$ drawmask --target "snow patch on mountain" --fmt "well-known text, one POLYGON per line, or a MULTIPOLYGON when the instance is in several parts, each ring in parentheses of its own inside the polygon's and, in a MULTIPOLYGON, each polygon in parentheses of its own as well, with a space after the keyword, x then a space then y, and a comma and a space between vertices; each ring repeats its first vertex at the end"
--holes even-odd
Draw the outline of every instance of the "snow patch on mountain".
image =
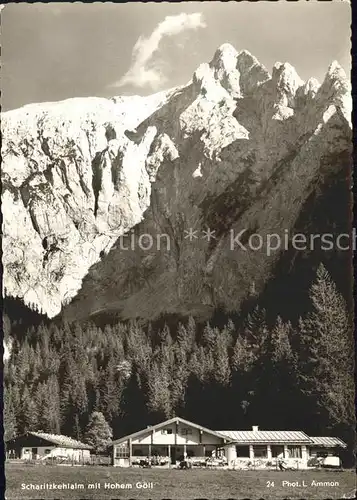
POLYGON ((197 168, 196 168, 192 174, 192 177, 195 178, 202 177, 203 173, 202 175, 201 164, 199 164, 197 168))

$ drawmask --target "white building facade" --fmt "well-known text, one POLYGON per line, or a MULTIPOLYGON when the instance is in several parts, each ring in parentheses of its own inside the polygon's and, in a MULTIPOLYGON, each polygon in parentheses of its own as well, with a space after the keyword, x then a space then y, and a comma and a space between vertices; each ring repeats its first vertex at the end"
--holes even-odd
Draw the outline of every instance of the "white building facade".
POLYGON ((345 448, 346 444, 337 438, 312 438, 301 431, 261 431, 256 425, 249 431, 231 431, 227 430, 215 431, 183 419, 179 417, 176 417, 113 441, 111 450, 112 456, 112 465, 121 467, 138 466, 146 463, 160 467, 177 467, 181 461, 188 459, 192 466, 213 466, 237 469, 277 468, 282 460, 286 467, 297 469, 308 469, 310 459, 317 456, 322 447, 325 454, 335 455, 338 448, 345 448))

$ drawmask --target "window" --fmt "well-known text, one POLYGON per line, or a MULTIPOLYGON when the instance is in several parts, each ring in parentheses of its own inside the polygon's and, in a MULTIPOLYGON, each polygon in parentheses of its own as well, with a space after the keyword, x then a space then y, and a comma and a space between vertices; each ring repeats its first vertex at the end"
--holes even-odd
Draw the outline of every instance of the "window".
POLYGON ((288 446, 288 454, 290 458, 300 458, 302 457, 301 446, 295 446, 292 445, 288 446))
POLYGON ((183 435, 192 435, 192 429, 188 428, 182 428, 182 430, 181 431, 183 435))
POLYGON ((170 428, 166 429, 162 429, 161 431, 161 434, 172 434, 173 432, 174 431, 170 428))
POLYGON ((254 457, 257 458, 267 458, 267 446, 265 445, 257 445, 255 446, 254 447, 254 457))
POLYGON ((45 449, 44 454, 45 452, 45 455, 49 454, 51 451, 51 449, 45 449))
POLYGON ((212 454, 215 449, 215 447, 210 445, 205 447, 205 457, 212 457, 212 454))
POLYGON ((236 446, 237 457, 249 457, 249 446, 236 446))
POLYGON ((127 445, 126 444, 122 444, 116 447, 115 459, 116 458, 129 458, 129 449, 127 445))
POLYGON ((283 458, 284 452, 284 446, 280 445, 272 445, 271 447, 272 457, 274 458, 278 458, 276 457, 282 456, 283 458))

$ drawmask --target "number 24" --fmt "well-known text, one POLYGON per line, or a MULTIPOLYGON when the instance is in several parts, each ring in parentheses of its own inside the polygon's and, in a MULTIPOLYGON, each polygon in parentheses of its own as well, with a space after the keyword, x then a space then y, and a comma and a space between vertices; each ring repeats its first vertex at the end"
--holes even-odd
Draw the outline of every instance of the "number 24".
POLYGON ((275 486, 274 481, 267 481, 266 487, 271 488, 269 487, 273 487, 275 486))

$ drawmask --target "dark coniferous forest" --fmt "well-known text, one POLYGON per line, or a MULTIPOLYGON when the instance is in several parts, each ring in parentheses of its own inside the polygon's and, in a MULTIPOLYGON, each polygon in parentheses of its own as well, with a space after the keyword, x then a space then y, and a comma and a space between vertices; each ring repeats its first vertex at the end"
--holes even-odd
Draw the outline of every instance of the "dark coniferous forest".
POLYGON ((177 415, 213 429, 249 429, 254 424, 263 429, 288 429, 303 430, 311 435, 336 435, 348 441, 352 460, 354 409, 352 319, 345 302, 325 267, 321 263, 309 292, 309 310, 293 324, 279 317, 274 318, 256 301, 246 313, 232 319, 227 316, 219 325, 213 323, 199 324, 191 317, 179 323, 143 324, 139 321, 116 322, 100 327, 94 323, 43 321, 27 329, 8 317, 4 317, 5 340, 11 345, 11 354, 4 367, 5 401, 4 427, 6 440, 30 430, 60 433, 83 440, 90 416, 95 411, 102 412, 112 429, 115 438, 177 415))

